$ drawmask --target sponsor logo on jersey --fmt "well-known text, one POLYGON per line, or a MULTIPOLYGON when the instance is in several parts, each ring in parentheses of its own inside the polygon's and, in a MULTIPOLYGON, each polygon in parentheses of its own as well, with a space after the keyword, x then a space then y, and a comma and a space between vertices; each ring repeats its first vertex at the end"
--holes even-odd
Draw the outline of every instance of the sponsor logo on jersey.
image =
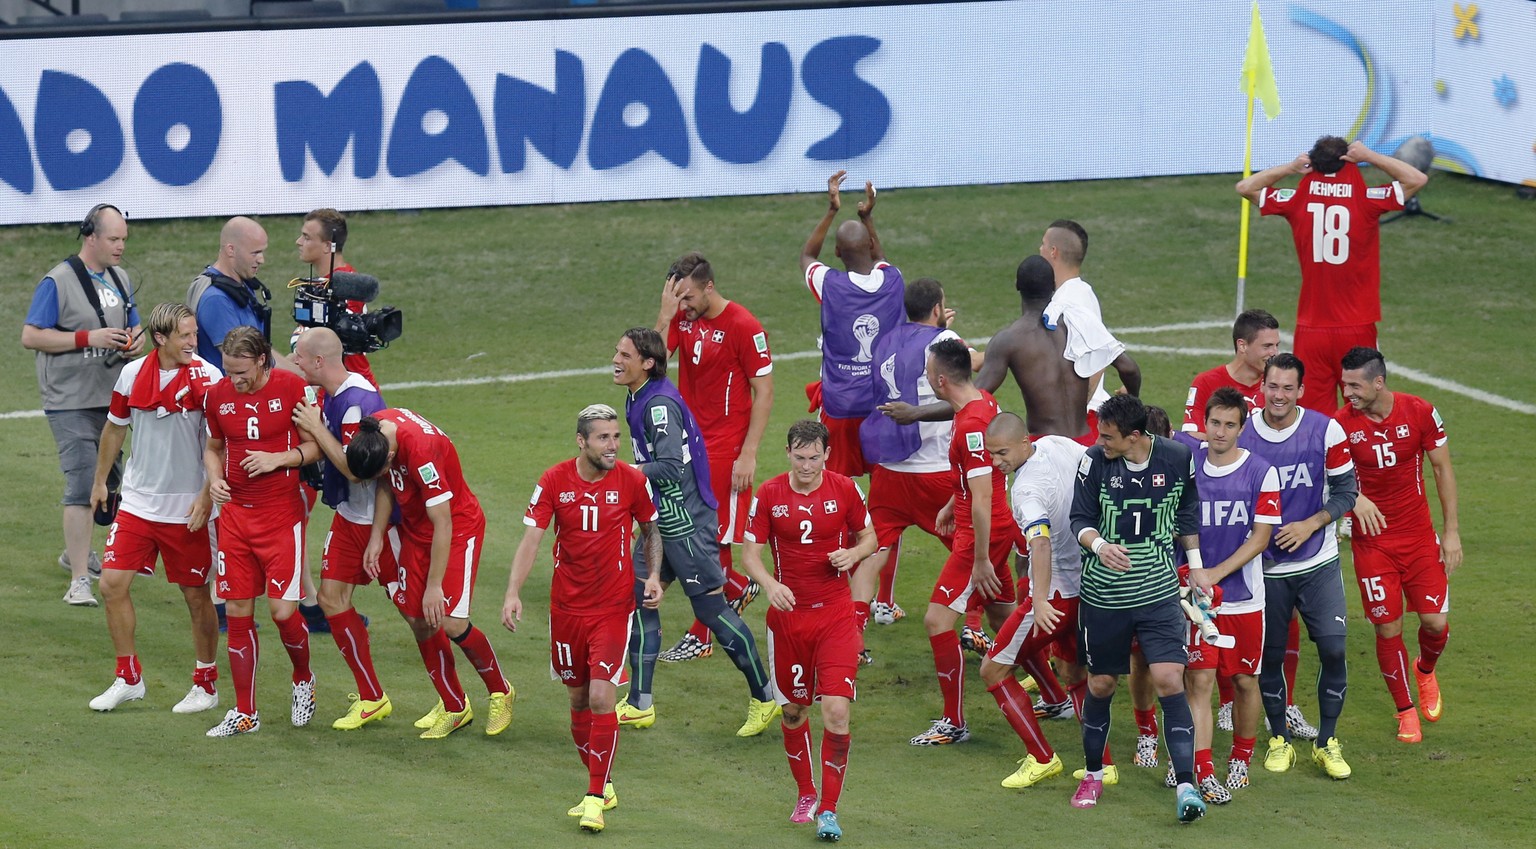
POLYGON ((761 354, 766 353, 768 349, 765 332, 759 332, 753 335, 752 339, 755 350, 761 354))
POLYGON ((429 487, 438 488, 442 485, 439 474, 434 463, 429 462, 417 468, 416 472, 423 484, 429 487))
POLYGON ((1091 458, 1085 453, 1081 458, 1079 463, 1078 474, 1082 475, 1086 475, 1091 466, 1091 458))
POLYGON ((667 408, 659 404, 651 408, 651 424, 663 427, 667 427, 667 408))
POLYGON ((1370 199, 1384 199, 1389 197, 1391 193, 1391 186, 1383 186, 1381 187, 1369 187, 1366 191, 1366 197, 1370 199))
POLYGON ((1443 420, 1437 409, 1432 407, 1431 410, 1431 416, 1437 428, 1444 429, 1443 420))
POLYGON ((609 505, 615 505, 619 503, 619 493, 616 491, 605 491, 604 495, 605 503, 609 505))
POLYGON ((1282 202, 1290 200, 1295 194, 1295 189, 1282 189, 1274 192, 1273 197, 1278 201, 1282 202))
POLYGON ((980 432, 971 432, 966 434, 966 438, 967 450, 971 452, 978 452, 984 449, 983 436, 980 432))

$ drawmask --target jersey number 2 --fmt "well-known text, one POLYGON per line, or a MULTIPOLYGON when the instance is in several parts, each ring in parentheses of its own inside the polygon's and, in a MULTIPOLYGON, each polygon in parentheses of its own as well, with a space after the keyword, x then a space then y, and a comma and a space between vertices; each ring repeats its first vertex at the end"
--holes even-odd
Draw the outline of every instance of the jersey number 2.
POLYGON ((1349 259, 1349 236, 1350 212, 1347 207, 1335 204, 1309 203, 1306 208, 1312 216, 1312 258, 1314 262, 1336 265, 1344 264, 1349 259))

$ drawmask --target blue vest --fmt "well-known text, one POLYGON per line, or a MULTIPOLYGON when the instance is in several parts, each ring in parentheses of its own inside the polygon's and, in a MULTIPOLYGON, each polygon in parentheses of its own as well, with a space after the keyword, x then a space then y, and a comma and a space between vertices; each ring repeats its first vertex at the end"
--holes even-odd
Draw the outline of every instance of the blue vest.
MULTIPOLYGON (((1234 554, 1247 540, 1254 525, 1254 513, 1257 507, 1255 495, 1261 491, 1264 478, 1272 466, 1252 450, 1239 469, 1222 476, 1207 475, 1203 450, 1196 458, 1196 474, 1197 488, 1202 504, 1202 520, 1199 538, 1203 563, 1213 567, 1234 554)), ((1253 597, 1242 570, 1237 569, 1220 582, 1224 599, 1230 601, 1247 601, 1253 597)))
POLYGON ((875 293, 867 292, 853 283, 846 272, 829 268, 823 279, 821 307, 822 345, 822 407, 826 415, 837 418, 862 418, 870 412, 868 382, 871 378, 875 347, 882 333, 889 332, 905 323, 904 284, 900 270, 888 265, 871 272, 883 274, 883 283, 875 293))
POLYGON ((860 428, 860 438, 863 455, 867 462, 884 464, 904 461, 921 447, 920 424, 899 425, 877 409, 880 404, 898 401, 911 405, 918 404, 918 384, 925 372, 927 348, 943 330, 934 326, 910 322, 905 322, 891 331, 881 334, 874 347, 874 378, 868 381, 869 395, 867 403, 870 411, 860 428))

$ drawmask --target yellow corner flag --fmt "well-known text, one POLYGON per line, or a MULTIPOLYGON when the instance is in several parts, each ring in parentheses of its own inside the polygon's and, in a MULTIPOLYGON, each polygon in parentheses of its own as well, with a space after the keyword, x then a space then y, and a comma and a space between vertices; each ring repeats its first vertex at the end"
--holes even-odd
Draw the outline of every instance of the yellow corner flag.
POLYGON ((1272 120, 1280 115, 1281 103, 1257 0, 1253 1, 1250 31, 1242 71, 1242 87, 1249 98, 1257 97, 1262 104, 1266 118, 1272 120))

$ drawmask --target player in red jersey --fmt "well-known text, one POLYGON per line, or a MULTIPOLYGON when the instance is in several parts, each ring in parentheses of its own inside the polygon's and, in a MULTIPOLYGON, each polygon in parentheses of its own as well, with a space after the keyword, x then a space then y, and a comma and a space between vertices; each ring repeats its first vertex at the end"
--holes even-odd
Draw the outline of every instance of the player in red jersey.
POLYGON ((1336 136, 1321 136, 1308 154, 1245 178, 1235 186, 1238 193, 1258 205, 1262 215, 1282 214, 1291 226, 1301 272, 1301 283, 1293 350, 1314 376, 1314 389, 1302 398, 1304 406, 1329 416, 1338 409, 1339 363, 1346 350, 1358 345, 1376 346, 1380 306, 1379 219, 1383 213, 1403 209, 1406 201, 1426 185, 1428 176, 1406 162, 1375 152, 1359 140, 1349 143, 1336 136), (1392 179, 1392 183, 1368 188, 1358 164, 1372 164, 1392 179), (1293 173, 1302 177, 1295 190, 1271 188, 1293 173))
POLYGON ((1010 559, 1019 535, 1010 513, 1005 476, 997 473, 985 448, 985 429, 1000 410, 992 395, 971 383, 971 353, 960 340, 945 340, 934 345, 929 354, 926 374, 936 396, 956 408, 950 451, 955 495, 941 511, 936 525, 942 532, 953 528, 953 548, 937 579, 924 620, 930 640, 945 711, 927 731, 911 739, 911 745, 944 745, 966 741, 970 737, 963 713, 963 654, 955 626, 962 615, 975 608, 983 608, 995 633, 1014 610, 1015 594, 1010 559))
MULTIPOLYGON (((669 353, 679 351, 678 388, 704 436, 711 475, 711 487, 718 503, 719 558, 726 580, 724 591, 727 603, 739 613, 755 598, 760 589, 732 567, 731 545, 742 543, 754 482, 757 452, 771 409, 773 398, 772 357, 764 328, 744 306, 725 299, 717 288, 710 263, 698 252, 689 252, 673 263, 664 286, 656 330, 666 338, 669 353)), ((659 654, 661 661, 678 662, 711 655, 712 632, 697 620, 675 646, 659 654)))
POLYGON ((227 603, 227 649, 238 702, 207 736, 227 737, 259 729, 254 680, 260 652, 253 618, 254 598, 263 594, 293 666, 292 725, 306 726, 315 711, 314 678, 309 662, 308 632, 302 617, 294 617, 301 596, 306 512, 300 493, 297 468, 320 458, 319 448, 291 422, 294 409, 305 402, 306 381, 291 372, 273 368, 272 347, 259 329, 242 325, 229 331, 220 347, 228 380, 213 386, 206 394, 204 408, 209 434, 203 457, 213 502, 219 506, 216 592, 227 603))
POLYGON ((219 370, 196 357, 197 327, 192 311, 181 303, 156 305, 144 327, 156 346, 152 355, 131 361, 119 373, 100 440, 90 501, 94 510, 109 501, 108 480, 131 425, 134 431, 134 444, 122 490, 123 501, 108 535, 101 582, 107 625, 117 659, 115 682, 89 704, 95 711, 113 710, 125 701, 144 699, 145 687, 135 645, 136 614, 129 587, 137 574, 153 575, 156 556, 164 562, 167 581, 181 589, 190 615, 195 659, 191 691, 171 709, 177 713, 201 712, 218 705, 216 654, 218 642, 216 617, 208 587, 212 562, 208 526, 212 504, 202 459, 206 430, 202 411, 204 394, 223 377, 219 370))
POLYGON ((1244 311, 1235 320, 1232 331, 1234 355, 1230 361, 1194 376, 1185 403, 1182 431, 1193 434, 1199 440, 1204 441, 1205 404, 1216 389, 1229 386, 1239 391, 1247 402, 1247 413, 1263 406, 1262 387, 1264 364, 1280 350, 1279 324, 1273 315, 1262 309, 1244 311))
POLYGON ((843 836, 836 812, 848 762, 850 712, 862 641, 854 614, 849 575, 857 568, 854 580, 873 575, 878 567, 867 559, 877 549, 877 539, 859 487, 849 477, 826 470, 828 429, 818 421, 802 420, 789 428, 786 451, 792 470, 766 481, 754 498, 743 561, 748 573, 764 587, 771 606, 767 616, 770 659, 783 716, 782 728, 786 753, 799 793, 790 822, 817 822, 817 837, 835 842, 843 836), (819 700, 823 723, 820 806, 812 771, 812 752, 808 708, 819 700), (773 550, 774 572, 769 574, 761 557, 765 544, 773 550))
MULTIPOLYGON (((605 828, 603 812, 618 806, 611 776, 618 739, 616 692, 628 645, 630 616, 635 604, 631 543, 633 526, 638 522, 649 562, 661 562, 663 553, 650 484, 639 470, 616 459, 621 437, 617 411, 598 403, 578 413, 576 433, 577 457, 554 466, 541 475, 523 519, 526 529, 514 557, 502 614, 503 625, 515 632, 524 607, 519 594, 531 571, 545 531, 553 524, 556 534, 551 588, 550 637, 552 673, 566 686, 570 702, 571 730, 577 751, 588 771, 587 795, 567 813, 579 817, 581 829, 597 833, 605 828)), ((653 609, 659 605, 663 591, 659 570, 652 570, 645 583, 643 604, 653 609)))
POLYGON ((1350 350, 1341 361, 1347 405, 1334 416, 1348 436, 1348 446, 1359 478, 1360 494, 1353 511, 1356 526, 1350 542, 1365 615, 1375 628, 1378 663, 1397 710, 1399 740, 1410 744, 1422 741, 1422 729, 1408 685, 1408 661, 1402 634, 1404 603, 1418 615, 1420 655, 1411 669, 1419 691, 1418 707, 1429 722, 1439 721, 1444 709, 1434 668, 1448 641, 1449 577, 1462 564, 1463 554, 1459 531, 1457 487, 1442 419, 1433 405, 1415 396, 1388 390, 1383 356, 1374 349, 1359 347, 1350 350), (1437 539, 1424 487, 1423 456, 1431 462, 1444 528, 1437 539))
POLYGON ((364 568, 371 577, 379 577, 379 562, 394 505, 399 505, 401 546, 394 602, 409 623, 440 702, 416 723, 425 739, 442 739, 473 720, 473 711, 458 680, 450 643, 456 643, 483 680, 490 696, 486 735, 498 735, 510 725, 515 694, 486 635, 469 620, 471 597, 484 542, 485 518, 477 499, 464 480, 456 447, 442 430, 411 410, 390 408, 363 418, 345 453, 353 478, 366 481, 388 476, 389 486, 378 486, 372 535, 364 554, 364 568))

